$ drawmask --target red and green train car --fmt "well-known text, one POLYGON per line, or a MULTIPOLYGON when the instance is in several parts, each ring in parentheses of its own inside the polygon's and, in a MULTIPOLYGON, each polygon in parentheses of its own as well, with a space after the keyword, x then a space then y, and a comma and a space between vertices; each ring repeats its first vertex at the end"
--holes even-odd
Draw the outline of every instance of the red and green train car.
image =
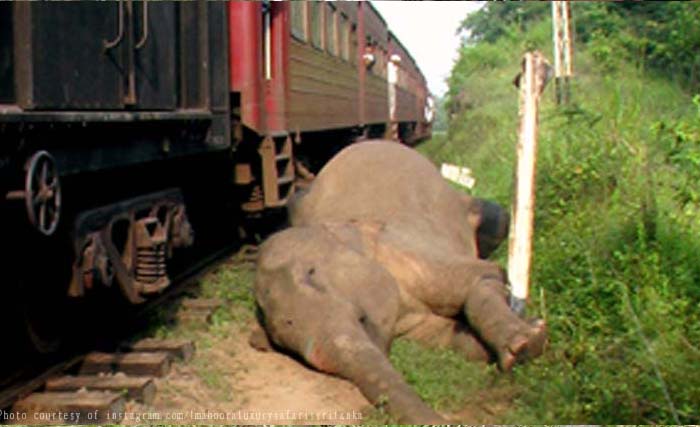
POLYGON ((328 158, 345 145, 367 138, 382 137, 413 145, 431 136, 431 99, 419 67, 369 2, 321 1, 190 2, 121 0, 110 2, 0 2, 0 196, 0 227, 3 236, 5 277, 1 312, 14 321, 21 319, 20 335, 27 335, 36 347, 49 349, 66 303, 91 299, 91 295, 111 292, 129 304, 138 304, 162 292, 170 283, 170 262, 172 257, 203 240, 227 237, 235 218, 260 214, 285 205, 297 186, 309 181, 328 158))

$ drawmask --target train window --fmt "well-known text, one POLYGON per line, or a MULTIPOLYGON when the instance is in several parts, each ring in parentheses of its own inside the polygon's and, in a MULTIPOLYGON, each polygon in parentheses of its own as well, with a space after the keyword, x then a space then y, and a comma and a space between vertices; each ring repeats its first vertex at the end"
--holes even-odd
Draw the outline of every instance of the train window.
POLYGON ((307 39, 306 23, 307 7, 307 2, 302 0, 296 0, 291 2, 291 25, 292 35, 298 39, 302 41, 306 41, 307 39))
POLYGON ((381 75, 385 67, 385 61, 386 57, 385 56, 385 52, 380 48, 379 47, 377 56, 378 58, 377 60, 378 64, 375 70, 376 71, 381 75))
POLYGON ((357 29, 354 23, 351 27, 350 32, 349 53, 351 64, 356 65, 357 63, 357 54, 358 56, 357 47, 358 46, 357 29))
POLYGON ((385 69, 388 70, 389 63, 391 60, 391 55, 389 51, 385 51, 385 69))
POLYGON ((388 51, 383 51, 384 59, 383 58, 382 69, 382 75, 386 76, 387 74, 388 67, 389 55, 388 51))
POLYGON ((0 2, 0 102, 14 102, 14 83, 13 50, 13 35, 12 8, 13 4, 10 2, 0 2))
POLYGON ((311 41, 313 46, 322 49, 323 47, 323 33, 322 29, 323 11, 322 9, 323 3, 319 1, 310 1, 310 23, 311 41))
POLYGON ((347 17, 341 14, 339 21, 338 33, 339 37, 338 38, 340 54, 341 58, 347 62, 350 58, 350 51, 349 42, 350 32, 349 23, 347 17))
POLYGON ((376 62, 376 45, 369 34, 366 38, 365 48, 362 56, 362 60, 364 65, 366 69, 371 70, 375 66, 376 62))
POLYGON ((327 7, 326 11, 325 24, 325 36, 326 48, 329 53, 333 55, 338 55, 337 42, 337 16, 335 6, 330 3, 326 3, 327 7))
POLYGON ((381 47, 378 45, 374 47, 374 56, 375 60, 374 67, 372 67, 372 73, 378 76, 382 76, 382 71, 384 68, 384 52, 381 47))

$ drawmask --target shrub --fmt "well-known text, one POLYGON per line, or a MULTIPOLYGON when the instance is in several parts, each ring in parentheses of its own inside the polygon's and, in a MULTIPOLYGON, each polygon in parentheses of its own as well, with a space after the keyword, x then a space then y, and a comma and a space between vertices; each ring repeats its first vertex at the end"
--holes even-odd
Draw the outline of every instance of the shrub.
MULTIPOLYGON (((566 108, 555 108, 549 88, 542 102, 538 162, 536 216, 530 314, 545 317, 550 327, 551 347, 543 358, 516 369, 515 379, 519 392, 511 412, 503 417, 503 422, 608 424, 631 423, 698 423, 697 404, 700 399, 699 343, 700 335, 700 203, 700 96, 691 100, 670 77, 644 74, 632 42, 633 32, 614 34, 616 27, 630 24, 618 16, 601 19, 614 5, 591 5, 592 15, 601 20, 601 29, 587 33, 587 49, 577 51, 577 75, 573 85, 574 104, 566 108)), ((462 51, 449 82, 451 93, 465 92, 475 100, 474 107, 452 119, 447 140, 433 141, 420 149, 438 162, 451 162, 471 167, 478 182, 473 193, 509 204, 512 186, 517 118, 517 93, 509 84, 518 69, 520 56, 515 54, 513 37, 502 36, 491 43, 479 43, 462 51), (491 55, 487 72, 474 72, 481 66, 469 62, 491 55)))

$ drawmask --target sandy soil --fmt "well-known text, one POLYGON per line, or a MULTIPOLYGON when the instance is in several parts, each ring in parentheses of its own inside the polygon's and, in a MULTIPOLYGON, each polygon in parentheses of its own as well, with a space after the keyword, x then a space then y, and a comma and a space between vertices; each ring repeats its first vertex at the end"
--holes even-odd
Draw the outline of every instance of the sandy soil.
POLYGON ((161 423, 234 424, 356 424, 362 422, 363 415, 369 412, 370 405, 357 389, 349 382, 311 370, 293 358, 274 352, 260 352, 250 347, 246 330, 241 330, 222 340, 215 341, 215 337, 204 337, 193 360, 185 364, 177 362, 167 377, 155 381, 158 389, 156 398, 152 405, 146 406, 132 402, 128 403, 124 424, 161 423))

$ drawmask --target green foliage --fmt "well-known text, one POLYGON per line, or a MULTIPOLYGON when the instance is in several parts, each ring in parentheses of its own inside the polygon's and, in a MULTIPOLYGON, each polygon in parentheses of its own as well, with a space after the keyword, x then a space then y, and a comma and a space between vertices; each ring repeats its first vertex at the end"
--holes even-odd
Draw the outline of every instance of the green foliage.
POLYGON ((662 150, 665 163, 684 172, 680 180, 674 183, 678 202, 683 206, 691 209, 700 203, 700 189, 697 185, 700 180, 700 94, 693 101, 698 110, 696 121, 683 121, 669 124, 663 121, 656 122, 651 128, 657 132, 660 139, 660 149, 662 150))
MULTIPOLYGON (((615 70, 617 65, 622 62, 631 62, 641 69, 651 69, 678 80, 692 89, 700 87, 700 29, 700 6, 693 2, 674 1, 656 2, 623 1, 619 2, 573 2, 572 13, 576 40, 584 43, 591 53, 604 67, 606 71, 615 70)), ((508 1, 504 2, 490 2, 478 11, 467 16, 458 30, 465 34, 463 45, 468 46, 501 43, 505 39, 510 40, 528 36, 542 22, 549 22, 550 2, 530 2, 508 1)))
POLYGON ((483 365, 472 364, 466 361, 462 355, 450 350, 439 350, 425 347, 415 342, 402 339, 397 339, 392 346, 390 357, 392 364, 403 376, 406 381, 414 388, 421 398, 439 412, 456 410, 462 406, 475 395, 477 390, 485 384, 493 383, 496 379, 494 368, 484 369, 483 365))
POLYGON ((434 132, 443 132, 447 130, 448 126, 446 113, 445 98, 436 96, 435 99, 435 116, 432 128, 434 132))
POLYGON ((594 57, 608 67, 622 60, 631 61, 641 69, 650 69, 676 80, 693 89, 697 89, 700 84, 700 58, 697 54, 700 49, 700 7, 690 2, 667 1, 669 2, 615 2, 575 4, 573 9, 576 25, 576 37, 593 50, 594 57))
POLYGON ((520 33, 528 29, 531 23, 538 22, 551 11, 549 2, 530 2, 509 1, 505 2, 488 2, 479 10, 468 15, 457 30, 466 33, 466 40, 470 43, 487 42, 491 43, 508 34, 520 33))
POLYGON ((254 318, 256 306, 255 299, 252 291, 254 272, 249 266, 232 263, 225 264, 205 276, 200 283, 199 294, 200 298, 217 298, 223 301, 222 307, 213 312, 210 325, 186 322, 180 323, 175 321, 179 305, 165 306, 156 311, 150 316, 149 327, 145 329, 142 335, 146 337, 169 338, 182 338, 197 339, 199 347, 209 348, 212 344, 211 334, 218 338, 228 337, 237 328, 245 326, 248 322, 254 318))
POLYGON ((242 325, 254 317, 256 306, 255 298, 252 290, 254 271, 246 266, 229 265, 221 268, 213 274, 209 275, 201 285, 202 298, 220 298, 225 302, 224 306, 215 312, 212 317, 213 331, 226 335, 233 324, 242 325))
MULTIPOLYGON (((659 36, 649 29, 646 40, 634 40, 652 19, 661 27, 680 22, 700 9, 693 5, 674 4, 661 7, 668 15, 644 6, 587 3, 574 6, 575 21, 589 30, 584 35, 585 49, 577 51, 573 92, 575 103, 565 108, 554 107, 552 88, 545 91, 540 114, 536 215, 530 314, 547 318, 552 344, 543 358, 515 369, 514 381, 520 389, 512 410, 500 421, 557 424, 698 423, 697 403, 700 399, 700 372, 695 368, 700 360, 700 241, 700 95, 692 99, 670 78, 645 72, 643 65, 658 64, 659 36), (644 46, 642 59, 635 53, 640 46, 644 46)), ((544 30, 550 22, 530 23, 530 36, 514 37, 504 34, 491 43, 483 41, 463 48, 449 81, 450 93, 470 97, 470 108, 453 116, 447 138, 437 138, 420 149, 437 162, 451 162, 471 167, 478 182, 473 193, 509 205, 512 195, 514 157, 517 123, 517 91, 510 85, 529 37, 544 52, 551 51, 544 30), (486 57, 484 64, 472 63, 486 57)))
MULTIPOLYGON (((479 114, 483 111, 480 104, 485 99, 495 99, 502 96, 505 101, 513 93, 514 87, 512 83, 519 70, 518 64, 519 54, 529 50, 538 49, 544 51, 550 50, 551 43, 550 26, 545 23, 541 22, 531 25, 527 34, 514 33, 509 37, 502 37, 497 44, 486 42, 475 44, 466 44, 461 47, 459 57, 448 80, 447 100, 445 102, 450 124, 449 133, 462 131, 461 123, 458 119, 460 114, 466 111, 479 114), (480 81, 482 79, 496 79, 501 83, 496 86, 480 87, 471 83, 480 81)), ((492 127, 491 118, 495 115, 495 111, 490 111, 478 120, 474 120, 470 126, 473 131, 473 123, 483 124, 484 131, 490 132, 492 127)), ((503 108, 502 114, 510 116, 516 106, 511 103, 485 105, 488 110, 503 108)), ((479 137, 475 135, 474 140, 479 141, 479 137)))

